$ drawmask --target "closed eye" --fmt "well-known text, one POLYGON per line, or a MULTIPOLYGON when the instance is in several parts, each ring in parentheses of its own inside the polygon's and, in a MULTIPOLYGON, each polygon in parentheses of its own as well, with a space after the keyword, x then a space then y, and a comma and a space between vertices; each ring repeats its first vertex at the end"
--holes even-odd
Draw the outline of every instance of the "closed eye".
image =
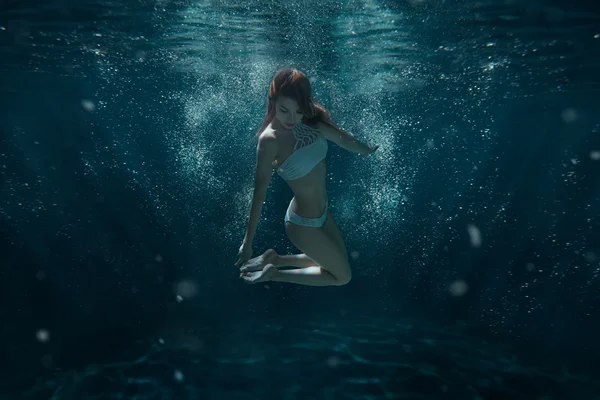
MULTIPOLYGON (((284 109, 280 109, 281 112, 286 113, 287 113, 288 110, 284 109)), ((302 111, 298 110, 300 111, 297 111, 298 114, 303 114, 302 111)))

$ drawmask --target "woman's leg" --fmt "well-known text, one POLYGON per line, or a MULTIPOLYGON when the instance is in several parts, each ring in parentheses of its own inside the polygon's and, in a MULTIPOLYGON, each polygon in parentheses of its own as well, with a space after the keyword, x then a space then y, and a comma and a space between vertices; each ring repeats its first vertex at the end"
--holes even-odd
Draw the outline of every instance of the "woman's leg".
POLYGON ((268 263, 262 271, 243 272, 242 277, 249 283, 272 281, 286 282, 314 286, 339 286, 348 283, 351 278, 351 272, 344 244, 336 224, 329 210, 328 215, 324 226, 319 228, 302 226, 286 222, 286 232, 292 243, 305 254, 289 256, 288 260, 303 264, 316 263, 296 270, 278 270, 273 263, 268 263))
POLYGON ((285 267, 305 268, 317 265, 317 263, 305 254, 281 255, 277 254, 274 249, 269 249, 260 256, 251 259, 244 263, 240 269, 241 273, 256 271, 261 271, 266 265, 271 264, 278 268, 285 267))
MULTIPOLYGON (((249 260, 243 264, 239 271, 242 273, 263 270, 266 265, 271 264, 278 268, 285 267, 307 268, 318 265, 317 263, 305 254, 283 255, 278 255, 274 249, 267 249, 262 255, 249 260)), ((326 201, 324 214, 319 218, 310 218, 300 217, 291 210, 292 200, 286 212, 285 221, 286 227, 291 221, 297 225, 310 226, 317 228, 325 228, 325 224, 328 213, 328 205, 326 201)))

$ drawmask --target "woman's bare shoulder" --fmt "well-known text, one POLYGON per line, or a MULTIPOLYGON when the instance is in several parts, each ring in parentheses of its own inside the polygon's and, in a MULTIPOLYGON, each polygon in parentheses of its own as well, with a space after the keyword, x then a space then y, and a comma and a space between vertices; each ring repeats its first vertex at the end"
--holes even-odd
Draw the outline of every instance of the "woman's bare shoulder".
POLYGON ((266 146, 277 148, 277 138, 276 133, 272 128, 268 127, 259 135, 258 139, 258 143, 259 147, 266 146))
POLYGON ((270 136, 274 136, 276 132, 272 127, 269 126, 264 129, 264 130, 261 134, 261 136, 265 135, 270 136))
POLYGON ((278 132, 277 129, 274 128, 270 126, 268 126, 261 134, 258 139, 263 138, 271 141, 278 142, 282 137, 282 132, 278 132))

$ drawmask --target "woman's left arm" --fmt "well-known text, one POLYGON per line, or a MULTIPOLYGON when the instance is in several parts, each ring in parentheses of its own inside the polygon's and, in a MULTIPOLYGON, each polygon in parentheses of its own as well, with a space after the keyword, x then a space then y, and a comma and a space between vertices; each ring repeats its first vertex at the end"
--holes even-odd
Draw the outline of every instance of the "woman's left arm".
POLYGON ((344 131, 335 125, 329 120, 325 120, 317 123, 317 128, 325 138, 335 143, 346 150, 351 151, 360 155, 365 156, 369 155, 378 149, 379 145, 373 146, 368 143, 364 144, 362 143, 349 133, 344 131))

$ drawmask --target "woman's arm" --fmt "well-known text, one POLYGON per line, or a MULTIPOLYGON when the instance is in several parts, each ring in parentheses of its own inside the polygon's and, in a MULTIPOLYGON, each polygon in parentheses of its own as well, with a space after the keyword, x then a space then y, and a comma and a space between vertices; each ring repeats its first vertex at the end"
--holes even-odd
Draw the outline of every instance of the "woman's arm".
POLYGON ((275 159, 278 149, 276 139, 272 134, 261 134, 258 140, 256 160, 256 165, 254 189, 247 230, 244 239, 244 243, 252 243, 262 209, 263 204, 266 196, 266 192, 270 182, 272 174, 272 164, 275 159))
POLYGON ((370 154, 376 150, 379 146, 371 147, 372 146, 360 142, 349 133, 344 131, 332 123, 330 119, 326 119, 317 123, 317 129, 323 134, 325 138, 335 143, 346 150, 351 151, 360 155, 365 156, 370 154))

